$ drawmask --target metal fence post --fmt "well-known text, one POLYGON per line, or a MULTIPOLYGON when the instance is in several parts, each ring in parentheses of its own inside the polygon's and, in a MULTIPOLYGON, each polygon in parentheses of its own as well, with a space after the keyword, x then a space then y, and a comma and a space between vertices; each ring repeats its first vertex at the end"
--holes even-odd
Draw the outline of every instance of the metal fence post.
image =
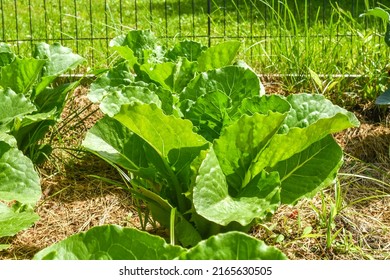
POLYGON ((211 0, 207 0, 207 5, 208 21, 207 31, 208 37, 208 45, 210 48, 211 44, 211 0))

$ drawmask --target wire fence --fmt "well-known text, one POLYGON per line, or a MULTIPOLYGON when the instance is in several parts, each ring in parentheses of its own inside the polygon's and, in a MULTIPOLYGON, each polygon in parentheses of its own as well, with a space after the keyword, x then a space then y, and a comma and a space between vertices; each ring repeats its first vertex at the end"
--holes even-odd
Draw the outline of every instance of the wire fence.
MULTIPOLYGON (((348 54, 352 60, 371 44, 375 47, 380 41, 385 27, 382 21, 358 17, 368 8, 387 5, 389 1, 358 0, 342 1, 316 0, 140 0, 0 0, 1 19, 0 40, 11 44, 17 53, 23 55, 30 54, 34 43, 38 41, 57 42, 69 47, 87 59, 91 67, 105 65, 110 61, 109 41, 114 37, 133 29, 151 29, 164 44, 168 47, 178 40, 185 39, 195 40, 210 46, 222 40, 235 39, 243 41, 242 56, 252 64, 256 65, 266 71, 285 71, 274 66, 291 57, 305 61, 305 66, 314 56, 323 55, 325 61, 331 56, 336 62, 344 60, 348 54), (367 39, 368 33, 372 36, 367 39)), ((376 56, 384 55, 381 50, 377 51, 376 56)))

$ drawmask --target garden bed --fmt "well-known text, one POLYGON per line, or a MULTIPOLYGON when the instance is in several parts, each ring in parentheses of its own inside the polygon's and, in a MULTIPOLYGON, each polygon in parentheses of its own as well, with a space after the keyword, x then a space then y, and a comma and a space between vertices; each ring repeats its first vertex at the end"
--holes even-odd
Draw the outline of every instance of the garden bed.
MULTIPOLYGON (((326 224, 330 205, 335 203, 335 191, 331 186, 310 200, 304 200, 293 206, 281 206, 269 222, 255 227, 250 231, 251 235, 263 240, 269 245, 275 245, 291 259, 390 259, 390 187, 388 183, 390 176, 390 162, 388 157, 390 138, 389 120, 385 119, 380 123, 373 123, 366 119, 367 110, 355 111, 362 123, 360 127, 349 129, 334 136, 345 151, 345 162, 338 177, 341 189, 342 209, 335 218, 329 235, 326 224)), ((80 148, 81 141, 84 137, 86 132, 100 117, 96 105, 91 105, 86 96, 87 88, 79 87, 64 111, 63 118, 67 122, 57 125, 68 132, 57 139, 58 148, 54 150, 53 155, 39 170, 42 186, 42 198, 36 209, 41 218, 33 227, 21 232, 13 237, 2 239, 11 245, 10 249, 0 252, 0 259, 30 259, 40 250, 71 235, 87 230, 96 225, 111 224, 141 228, 138 212, 139 207, 128 192, 89 176, 98 173, 103 177, 120 179, 116 171, 111 166, 97 158, 83 152, 80 148)), ((148 224, 146 229, 164 237, 168 237, 168 231, 155 225, 148 224)), ((281 92, 273 85, 265 84, 267 90, 281 92)))

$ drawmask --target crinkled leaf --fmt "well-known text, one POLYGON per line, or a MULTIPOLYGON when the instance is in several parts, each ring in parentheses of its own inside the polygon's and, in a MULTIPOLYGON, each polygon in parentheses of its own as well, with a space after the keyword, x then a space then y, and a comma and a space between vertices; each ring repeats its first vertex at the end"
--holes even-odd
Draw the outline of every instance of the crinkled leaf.
POLYGON ((258 96, 260 91, 260 81, 257 75, 249 69, 237 66, 228 66, 220 69, 211 70, 207 72, 199 74, 187 87, 180 96, 180 101, 188 100, 197 102, 196 101, 199 97, 204 96, 211 92, 220 91, 232 99, 232 102, 239 102, 241 100, 248 97, 258 96), (241 94, 239 101, 238 98, 241 94))
POLYGON ((197 132, 211 142, 219 136, 223 126, 230 121, 229 110, 231 106, 230 98, 224 93, 219 91, 214 91, 216 92, 211 92, 206 95, 199 97, 193 105, 190 110, 182 111, 184 113, 185 117, 191 120, 196 128, 197 128, 197 132))
POLYGON ((8 87, 17 93, 26 94, 37 80, 40 73, 46 61, 38 59, 30 58, 20 58, 16 57, 10 64, 5 66, 1 68, 1 74, 0 85, 4 88, 8 87))
POLYGON ((186 40, 182 41, 181 41, 174 45, 174 47, 167 52, 166 57, 170 59, 172 61, 178 61, 180 57, 184 57, 190 61, 197 61, 198 57, 208 48, 206 46, 202 46, 200 43, 192 41, 186 40))
POLYGON ((160 237, 132 228, 124 228, 114 225, 103 225, 105 226, 95 227, 86 232, 80 233, 72 236, 38 252, 34 257, 35 260, 41 259, 42 260, 171 260, 186 250, 178 246, 173 246, 168 244, 160 237))
MULTIPOLYGON (((257 75, 251 70, 236 66, 229 66, 223 68, 202 73, 190 82, 180 95, 181 110, 186 118, 190 119, 199 130, 200 133, 210 141, 218 136, 222 127, 227 123, 231 122, 239 107, 241 107, 244 99, 249 99, 260 95, 260 81, 257 75)), ((239 114, 236 118, 240 118, 239 114)))
POLYGON ((350 127, 358 126, 359 122, 353 114, 335 105, 321 95, 297 94, 288 97, 287 99, 292 107, 279 133, 274 135, 266 149, 261 153, 252 166, 254 175, 267 166, 271 167, 275 166, 278 162, 285 160, 309 147, 313 143, 318 141, 330 134, 338 132, 350 127))
POLYGON ((197 67, 197 63, 188 61, 186 58, 183 58, 174 63, 172 62, 168 62, 157 64, 145 64, 141 66, 141 70, 148 74, 149 78, 159 84, 164 88, 174 92, 181 92, 194 77, 197 67))
POLYGON ((359 126, 359 122, 354 114, 334 104, 322 95, 318 94, 294 94, 287 97, 287 100, 291 106, 291 110, 286 119, 283 132, 287 132, 287 128, 299 127, 304 128, 323 120, 328 120, 340 115, 344 116, 345 121, 332 122, 326 134, 338 132, 351 126, 359 126))
POLYGON ((245 194, 234 197, 230 196, 228 183, 219 163, 218 159, 212 148, 200 166, 193 191, 193 203, 197 213, 207 219, 218 224, 225 226, 232 222, 237 222, 244 226, 249 224, 255 219, 264 219, 267 214, 272 213, 276 210, 279 204, 280 195, 279 178, 277 173, 270 174, 262 173, 255 179, 257 184, 251 184, 250 197, 245 194), (266 189, 268 193, 265 195, 262 189, 266 189))
MULTIPOLYGON (((167 90, 153 83, 147 83, 140 81, 132 83, 132 86, 139 87, 145 87, 157 96, 161 102, 161 108, 164 112, 165 114, 179 116, 181 115, 180 110, 176 107, 177 99, 176 95, 169 90, 167 90)), ((149 104, 153 103, 159 106, 160 102, 151 102, 139 100, 143 103, 149 104)))
POLYGON ((198 99, 195 105, 191 107, 191 111, 187 112, 187 116, 192 115, 191 119, 199 129, 198 132, 210 141, 212 141, 220 136, 222 129, 237 120, 244 115, 252 115, 256 113, 268 114, 269 111, 284 113, 290 109, 289 103, 282 98, 276 95, 268 96, 257 96, 246 98, 240 100, 241 96, 237 96, 233 106, 231 106, 230 98, 222 92, 216 91, 218 92, 212 92, 198 99))
POLYGON ((265 149, 272 137, 276 134, 285 118, 286 115, 276 112, 270 112, 266 115, 256 113, 252 116, 243 115, 239 120, 228 126, 223 130, 219 139, 215 140, 214 145, 214 149, 219 161, 221 168, 226 176, 228 184, 237 191, 246 186, 250 179, 256 176, 258 173, 254 174, 248 173, 251 165, 256 159, 258 155, 265 149))
POLYGON ((14 136, 7 134, 9 133, 5 133, 0 131, 0 142, 4 142, 8 144, 8 145, 12 147, 17 148, 17 143, 15 137, 12 137, 14 136))
POLYGON ((15 200, 25 204, 34 205, 39 199, 41 195, 40 180, 38 175, 30 159, 23 155, 23 153, 17 149, 12 147, 3 141, 0 141, 0 200, 9 201, 15 200))
POLYGON ((262 241, 243 233, 237 232, 227 232, 229 233, 224 233, 213 236, 208 239, 201 242, 197 245, 187 251, 182 253, 178 259, 183 260, 286 260, 287 258, 283 253, 274 247, 268 246, 262 241))
POLYGON ((243 99, 239 107, 235 108, 230 114, 232 121, 239 119, 244 114, 248 115, 252 115, 256 113, 264 114, 268 114, 269 111, 282 113, 286 113, 290 110, 291 106, 285 99, 286 98, 276 95, 264 95, 262 96, 256 96, 249 98, 243 99))
POLYGON ((13 209, 8 207, 0 202, 0 237, 8 236, 12 236, 20 231, 28 228, 36 222, 40 218, 37 214, 30 210, 24 211, 13 211, 13 209))
POLYGON ((331 136, 327 136, 319 141, 314 143, 302 152, 296 154, 290 158, 280 162, 273 168, 270 170, 278 171, 280 175, 282 188, 281 193, 281 199, 283 204, 294 204, 300 199, 304 197, 312 198, 316 194, 318 190, 329 185, 333 182, 342 163, 343 152, 339 146, 331 136))
POLYGON ((40 59, 47 60, 43 68, 41 81, 36 88, 36 93, 39 94, 52 82, 60 75, 70 70, 74 70, 74 69, 85 61, 85 59, 79 55, 72 52, 70 48, 65 47, 58 43, 50 45, 41 41, 40 43, 36 44, 34 52, 34 57, 40 59))
POLYGON ((140 64, 151 63, 162 61, 164 55, 161 47, 156 44, 157 40, 153 33, 149 30, 133 30, 126 35, 122 35, 115 38, 110 42, 110 46, 126 46, 130 48, 133 52, 135 56, 140 64))
POLYGON ((227 66, 232 64, 233 61, 237 54, 240 47, 241 43, 237 41, 225 41, 227 42, 220 43, 207 49, 199 56, 197 60, 199 65, 198 66, 198 71, 202 72, 227 66))
POLYGON ((47 61, 43 70, 43 76, 56 76, 62 74, 67 71, 73 69, 82 63, 85 59, 80 56, 80 55, 73 53, 71 49, 63 46, 58 43, 55 43, 51 45, 43 42, 36 44, 36 46, 34 54, 34 58, 47 60, 47 61))
POLYGON ((136 102, 141 103, 145 103, 149 104, 151 103, 155 104, 159 107, 161 107, 161 102, 158 96, 155 92, 150 90, 148 87, 142 86, 127 86, 125 87, 108 92, 110 93, 101 101, 100 108, 102 112, 112 117, 116 114, 119 113, 120 109, 123 104, 133 104, 136 102))
POLYGON ((18 94, 13 91, 9 89, 4 90, 0 89, 0 124, 5 123, 17 117, 21 117, 28 114, 32 113, 36 110, 35 106, 21 93, 18 94))
POLYGON ((90 91, 88 94, 88 98, 95 103, 100 102, 110 93, 108 92, 114 91, 119 88, 130 85, 134 81, 134 77, 129 68, 127 62, 122 62, 111 69, 105 73, 104 73, 91 84, 90 91))
POLYGON ((132 228, 124 228, 114 225, 106 225, 95 227, 85 232, 74 235, 42 250, 34 256, 33 260, 171 260, 175 259, 188 260, 266 260, 283 260, 287 257, 276 248, 267 246, 261 241, 242 233, 234 232, 219 234, 201 242, 192 248, 188 250, 184 248, 167 244, 163 238, 132 228))

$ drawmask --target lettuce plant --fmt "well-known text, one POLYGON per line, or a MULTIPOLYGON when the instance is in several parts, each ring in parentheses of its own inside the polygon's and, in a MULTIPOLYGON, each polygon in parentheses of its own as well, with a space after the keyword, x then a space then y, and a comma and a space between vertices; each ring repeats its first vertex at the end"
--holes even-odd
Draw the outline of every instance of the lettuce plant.
POLYGON ((72 53, 70 49, 64 47, 57 43, 50 45, 43 43, 38 43, 35 48, 33 58, 22 58, 15 56, 7 45, 1 43, 0 47, 0 133, 5 133, 13 136, 16 140, 18 148, 34 162, 42 162, 51 151, 50 145, 44 145, 40 143, 50 127, 54 125, 59 119, 70 91, 75 88, 77 82, 57 85, 53 83, 58 76, 76 67, 85 60, 79 55, 72 53))
POLYGON ((246 231, 255 223, 262 222, 275 212, 281 204, 294 204, 303 198, 313 197, 317 191, 332 183, 342 163, 343 152, 330 134, 360 124, 353 114, 333 104, 322 95, 298 94, 286 97, 265 94, 264 89, 257 75, 243 62, 232 63, 240 45, 236 42, 226 42, 208 49, 190 41, 181 42, 166 52, 157 45, 150 32, 134 31, 115 39, 112 44, 123 58, 113 69, 109 69, 93 84, 89 95, 92 101, 100 103, 100 107, 106 115, 87 133, 83 146, 118 169, 126 182, 121 185, 146 202, 154 218, 161 224, 171 229, 171 234, 183 247, 194 246, 204 239, 222 232, 233 231, 246 231))
MULTIPOLYGON (((34 58, 24 58, 18 57, 13 53, 8 45, 1 43, 0 48, 0 237, 14 235, 19 231, 29 227, 40 217, 32 210, 40 197, 41 193, 39 176, 35 170, 33 163, 38 163, 45 159, 51 150, 50 144, 41 144, 42 139, 50 127, 57 122, 64 107, 69 91, 75 87, 76 83, 56 85, 52 83, 59 75, 83 62, 83 58, 71 52, 71 50, 58 44, 50 45, 43 43, 37 44, 34 54, 34 58)), ((0 246, 1 249, 7 246, 0 246)))

